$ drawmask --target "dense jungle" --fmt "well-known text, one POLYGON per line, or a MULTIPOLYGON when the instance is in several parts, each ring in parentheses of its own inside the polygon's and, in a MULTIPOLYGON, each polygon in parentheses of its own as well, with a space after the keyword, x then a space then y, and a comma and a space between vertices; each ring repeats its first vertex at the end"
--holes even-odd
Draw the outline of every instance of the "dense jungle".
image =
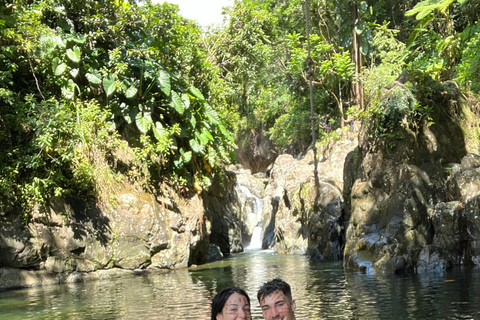
MULTIPOLYGON (((236 0, 231 7, 224 7, 225 23, 204 27, 179 15, 179 7, 167 2, 155 4, 150 1, 114 0, 0 0, 0 211, 2 227, 0 267, 66 271, 89 271, 107 268, 179 268, 206 261, 209 243, 216 243, 223 253, 241 251, 243 244, 221 239, 223 233, 232 240, 232 232, 249 239, 253 232, 242 230, 242 224, 213 208, 231 191, 231 166, 246 168, 256 175, 270 175, 274 161, 290 156, 297 160, 313 151, 315 164, 335 152, 335 145, 348 134, 358 137, 359 148, 348 156, 355 168, 338 161, 345 186, 354 196, 345 196, 343 185, 337 196, 343 204, 337 219, 357 218, 353 206, 365 195, 384 201, 383 193, 374 194, 378 184, 390 183, 387 194, 397 193, 395 185, 403 174, 414 175, 411 167, 397 174, 395 168, 425 160, 440 170, 443 181, 429 184, 434 202, 457 199, 455 192, 441 189, 447 177, 467 154, 480 154, 480 1, 476 0, 332 0, 236 0), (140 200, 151 203, 151 217, 160 214, 159 223, 149 221, 149 249, 125 248, 122 254, 109 244, 121 238, 125 227, 146 223, 140 200), (54 228, 73 234, 72 242, 59 244, 54 228), (429 134, 438 138, 425 142, 431 153, 424 154, 421 147, 410 147, 429 134), (364 186, 354 185, 355 177, 365 182, 369 171, 372 183, 364 186), (462 139, 441 142, 439 136, 442 132, 462 139), (442 155, 435 154, 429 141, 436 141, 442 149, 442 155), (40 222, 51 235, 46 240, 37 227, 40 222), (383 181, 374 177, 382 167, 392 169, 381 173, 383 181), (186 232, 191 232, 187 240, 174 240, 186 232), (360 161, 371 156, 369 165, 360 161), (225 227, 222 218, 232 222, 225 227)), ((304 253, 323 259, 343 259, 345 254, 365 248, 365 239, 347 243, 365 230, 355 230, 353 219, 349 235, 339 231, 335 249, 324 250, 319 229, 305 231, 310 244, 292 249, 286 245, 277 251, 304 253)), ((410 271, 419 265, 399 248, 379 270, 410 271)), ((265 221, 264 247, 272 247, 279 238, 271 214, 265 221)), ((435 233, 428 231, 434 223, 421 217, 411 228, 425 228, 425 243, 432 244, 435 233)), ((318 195, 309 197, 311 204, 298 205, 299 211, 317 211, 318 195)), ((345 259, 346 265, 366 269, 360 257, 345 259)), ((313 229, 315 213, 301 222, 313 229)), ((462 251, 460 260, 476 263, 462 251)), ((300 189, 304 201, 309 190, 300 189)), ((314 189, 321 190, 317 176, 314 189)), ((280 201, 272 195, 271 205, 280 201)))

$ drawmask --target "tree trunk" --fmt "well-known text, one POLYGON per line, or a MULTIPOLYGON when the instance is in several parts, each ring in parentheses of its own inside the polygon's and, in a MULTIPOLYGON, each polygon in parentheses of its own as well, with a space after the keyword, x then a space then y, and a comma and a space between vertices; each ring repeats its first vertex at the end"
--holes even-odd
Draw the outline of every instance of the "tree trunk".
POLYGON ((355 104, 357 104, 362 110, 364 107, 363 86, 360 80, 360 75, 361 69, 363 65, 363 56, 360 50, 361 37, 356 33, 356 27, 359 21, 358 9, 356 0, 352 0, 353 3, 352 8, 352 18, 353 22, 352 35, 352 60, 355 66, 355 80, 352 84, 352 88, 354 100, 355 104))

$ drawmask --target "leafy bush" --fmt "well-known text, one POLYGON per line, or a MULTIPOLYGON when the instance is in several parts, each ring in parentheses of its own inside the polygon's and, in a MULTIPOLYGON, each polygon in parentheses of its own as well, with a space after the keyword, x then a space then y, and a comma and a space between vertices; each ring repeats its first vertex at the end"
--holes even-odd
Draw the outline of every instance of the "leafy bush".
POLYGON ((210 83, 216 76, 199 45, 200 33, 196 26, 178 15, 176 6, 168 4, 153 5, 149 2, 101 1, 40 0, 21 2, 0 9, 0 63, 0 137, 5 143, 5 148, 0 154, 0 212, 22 207, 27 213, 34 204, 46 205, 51 197, 72 195, 108 201, 117 183, 131 175, 134 166, 136 179, 147 189, 156 190, 161 183, 169 182, 199 191, 208 187, 217 167, 229 157, 234 144, 231 136, 218 113, 207 101, 210 83), (126 161, 117 157, 117 150, 128 150, 134 157, 126 161))
POLYGON ((475 93, 480 93, 480 55, 477 53, 480 52, 480 23, 470 27, 462 33, 467 37, 471 37, 468 41, 462 53, 462 58, 457 68, 457 73, 456 80, 465 90, 469 89, 475 93))

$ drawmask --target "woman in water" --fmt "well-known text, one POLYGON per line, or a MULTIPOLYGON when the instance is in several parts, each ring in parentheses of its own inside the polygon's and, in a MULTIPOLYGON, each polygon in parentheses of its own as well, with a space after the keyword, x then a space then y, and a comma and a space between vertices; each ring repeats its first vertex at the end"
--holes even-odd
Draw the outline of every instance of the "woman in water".
POLYGON ((250 299, 247 293, 243 289, 236 287, 227 287, 217 294, 212 301, 212 305, 211 320, 230 320, 237 319, 252 320, 250 306, 250 299))

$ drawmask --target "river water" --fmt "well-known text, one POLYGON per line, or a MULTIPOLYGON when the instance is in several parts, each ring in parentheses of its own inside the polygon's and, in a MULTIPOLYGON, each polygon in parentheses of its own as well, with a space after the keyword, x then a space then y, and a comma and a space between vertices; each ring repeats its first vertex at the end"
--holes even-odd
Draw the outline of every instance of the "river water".
POLYGON ((93 319, 97 320, 120 319, 157 319, 162 320, 209 319, 210 303, 214 295, 225 286, 236 285, 244 288, 251 297, 253 319, 262 319, 255 292, 262 283, 275 277, 282 278, 291 284, 294 298, 297 303, 297 320, 306 315, 310 320, 321 319, 480 319, 480 269, 458 269, 445 275, 412 276, 372 275, 344 272, 341 262, 330 263, 313 261, 303 256, 286 256, 267 251, 254 250, 231 256, 227 259, 188 269, 163 272, 151 272, 144 274, 76 284, 57 285, 0 292, 0 319, 93 319))

